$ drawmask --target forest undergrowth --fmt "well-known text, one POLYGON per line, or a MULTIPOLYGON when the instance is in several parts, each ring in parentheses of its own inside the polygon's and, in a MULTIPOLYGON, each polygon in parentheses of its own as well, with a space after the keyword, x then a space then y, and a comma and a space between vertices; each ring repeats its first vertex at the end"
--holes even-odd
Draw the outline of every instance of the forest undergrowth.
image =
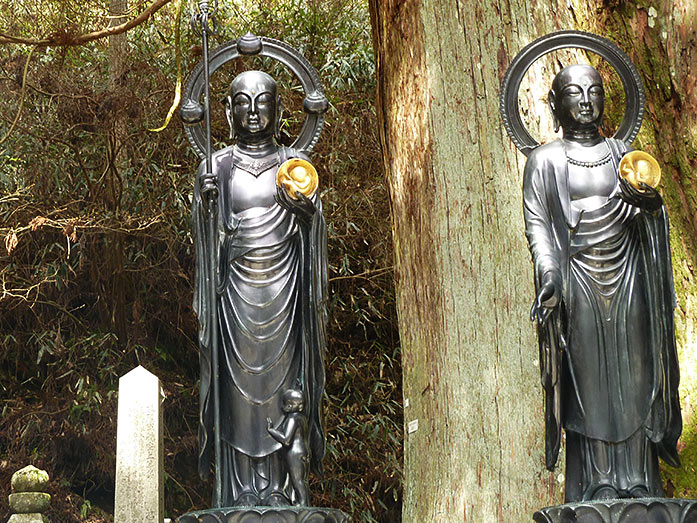
MULTIPOLYGON (((6 518, 11 473, 30 463, 49 472, 53 499, 49 519, 58 522, 112 522, 114 486, 118 378, 139 364, 159 376, 164 388, 166 516, 208 507, 212 483, 201 484, 196 472, 198 403, 197 323, 192 308, 193 255, 189 213, 197 158, 189 147, 176 114, 164 132, 149 131, 161 125, 172 102, 177 74, 175 36, 176 2, 171 2, 145 23, 129 31, 125 70, 114 80, 106 38, 82 46, 56 47, 0 46, 0 264, 0 518, 6 518)), ((283 40, 300 49, 320 72, 330 104, 324 132, 313 154, 328 225, 331 297, 325 405, 328 449, 324 478, 312 478, 313 504, 340 508, 352 514, 355 521, 398 521, 401 513, 401 376, 393 284, 389 201, 380 158, 374 106, 374 68, 366 1, 350 0, 244 2, 221 0, 215 46, 249 31, 283 40)), ((36 2, 0 0, 0 32, 37 38, 48 35, 85 33, 108 23, 106 1, 45 0, 36 2)), ((223 98, 228 81, 246 66, 262 66, 278 77, 286 110, 283 139, 289 144, 302 122, 297 82, 273 63, 254 61, 232 65, 213 79, 213 100, 223 98)), ((181 49, 184 75, 200 60, 201 46, 187 24, 189 2, 183 13, 181 49)), ((213 135, 217 148, 227 144, 227 128, 221 105, 213 113, 213 135)), ((144 0, 129 3, 134 15, 150 4, 144 0)))

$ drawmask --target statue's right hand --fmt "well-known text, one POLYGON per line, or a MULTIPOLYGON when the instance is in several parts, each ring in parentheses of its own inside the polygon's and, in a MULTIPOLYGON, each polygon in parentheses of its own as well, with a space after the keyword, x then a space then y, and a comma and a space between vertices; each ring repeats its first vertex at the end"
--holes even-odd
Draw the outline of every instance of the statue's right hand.
POLYGON ((277 186, 275 197, 276 202, 281 206, 295 214, 300 221, 306 224, 311 223, 313 215, 316 211, 316 207, 312 201, 302 193, 298 191, 295 198, 290 195, 285 187, 277 186))
POLYGON ((618 196, 628 203, 637 207, 650 211, 654 211, 660 208, 663 204, 662 198, 656 189, 647 185, 643 182, 639 182, 639 188, 634 187, 631 183, 620 176, 618 184, 619 188, 618 196))
POLYGON ((543 283, 531 308, 530 317, 531 321, 537 320, 538 324, 544 325, 549 317, 554 308, 558 305, 561 293, 557 286, 550 278, 543 283))
POLYGON ((217 198, 218 192, 217 181, 218 183, 218 175, 211 173, 206 173, 199 176, 199 186, 202 197, 207 200, 217 198))

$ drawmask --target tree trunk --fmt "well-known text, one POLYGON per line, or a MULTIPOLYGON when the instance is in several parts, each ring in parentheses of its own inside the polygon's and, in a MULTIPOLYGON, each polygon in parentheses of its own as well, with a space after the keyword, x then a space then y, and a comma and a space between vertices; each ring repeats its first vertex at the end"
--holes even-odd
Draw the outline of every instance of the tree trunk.
POLYGON ((555 28, 541 21, 555 11, 557 27, 566 27, 569 16, 566 5, 535 14, 534 1, 520 0, 509 2, 438 0, 387 2, 372 0, 371 7, 378 80, 378 111, 386 173, 391 191, 396 280, 403 365, 406 434, 403 521, 529 521, 535 509, 561 501, 561 486, 544 467, 544 438, 537 344, 528 316, 533 293, 531 264, 524 234, 521 191, 522 161, 502 127, 498 109, 499 87, 509 61, 528 41, 555 28))
MULTIPOLYGON (((127 61, 128 46, 127 33, 109 36, 109 67, 111 88, 114 89, 118 86, 124 72, 127 61)), ((109 26, 117 26, 125 22, 127 18, 128 4, 128 0, 109 0, 109 11, 110 21, 109 26)))

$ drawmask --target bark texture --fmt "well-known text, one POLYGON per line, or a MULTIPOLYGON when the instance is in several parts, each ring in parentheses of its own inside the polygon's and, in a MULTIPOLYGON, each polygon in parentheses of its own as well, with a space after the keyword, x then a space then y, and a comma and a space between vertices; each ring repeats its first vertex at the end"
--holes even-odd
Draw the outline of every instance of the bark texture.
MULTIPOLYGON (((527 318, 533 294, 530 260, 523 232, 521 189, 522 161, 503 129, 498 110, 499 87, 510 58, 528 42, 547 31, 568 27, 572 12, 565 5, 537 10, 535 1, 390 1, 371 1, 378 82, 378 112, 385 165, 391 193, 397 293, 404 375, 405 423, 405 474, 404 521, 527 521, 535 509, 561 501, 561 489, 554 476, 544 470, 542 405, 535 333, 527 318)), ((544 111, 539 103, 530 110, 544 111)))
MULTIPOLYGON (((109 57, 110 79, 112 89, 117 87, 126 67, 128 52, 128 42, 126 33, 109 35, 109 57)), ((113 28, 117 27, 126 22, 128 15, 128 0, 109 0, 109 12, 110 20, 109 27, 113 28)))
MULTIPOLYGON (((510 58, 529 41, 551 30, 576 27, 609 36, 628 52, 644 77, 648 97, 646 121, 636 145, 653 152, 664 166, 663 192, 673 219, 673 250, 679 305, 677 320, 682 355, 683 405, 686 421, 682 471, 669 472, 667 489, 680 496, 695 495, 689 472, 695 468, 693 414, 695 303, 694 267, 697 208, 693 169, 697 160, 697 87, 695 75, 697 8, 690 2, 662 0, 658 6, 598 0, 566 2, 542 6, 531 0, 510 2, 404 1, 371 2, 378 75, 378 107, 385 164, 391 190, 396 273, 403 355, 405 408, 405 521, 525 521, 536 507, 559 501, 560 489, 552 476, 543 472, 541 401, 538 384, 534 332, 525 320, 532 293, 530 266, 522 231, 520 188, 521 157, 516 155, 501 126, 496 103, 500 81, 510 58), (554 26, 541 20, 555 12, 554 26)), ((545 108, 539 101, 549 85, 543 82, 538 93, 527 93, 533 122, 545 108)))

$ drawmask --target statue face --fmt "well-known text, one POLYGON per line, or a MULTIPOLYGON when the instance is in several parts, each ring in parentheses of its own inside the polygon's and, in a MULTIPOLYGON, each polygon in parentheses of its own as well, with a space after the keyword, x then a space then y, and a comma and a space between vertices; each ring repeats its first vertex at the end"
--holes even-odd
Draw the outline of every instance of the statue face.
POLYGON ((276 82, 267 74, 260 71, 247 71, 237 76, 231 84, 227 113, 229 122, 235 134, 248 141, 260 141, 273 135, 277 111, 277 89, 276 82))
POLYGON ((555 116, 563 129, 580 129, 597 128, 600 124, 604 108, 604 92, 602 79, 597 71, 593 67, 586 65, 573 65, 563 69, 555 77, 549 97, 550 105, 555 116))

